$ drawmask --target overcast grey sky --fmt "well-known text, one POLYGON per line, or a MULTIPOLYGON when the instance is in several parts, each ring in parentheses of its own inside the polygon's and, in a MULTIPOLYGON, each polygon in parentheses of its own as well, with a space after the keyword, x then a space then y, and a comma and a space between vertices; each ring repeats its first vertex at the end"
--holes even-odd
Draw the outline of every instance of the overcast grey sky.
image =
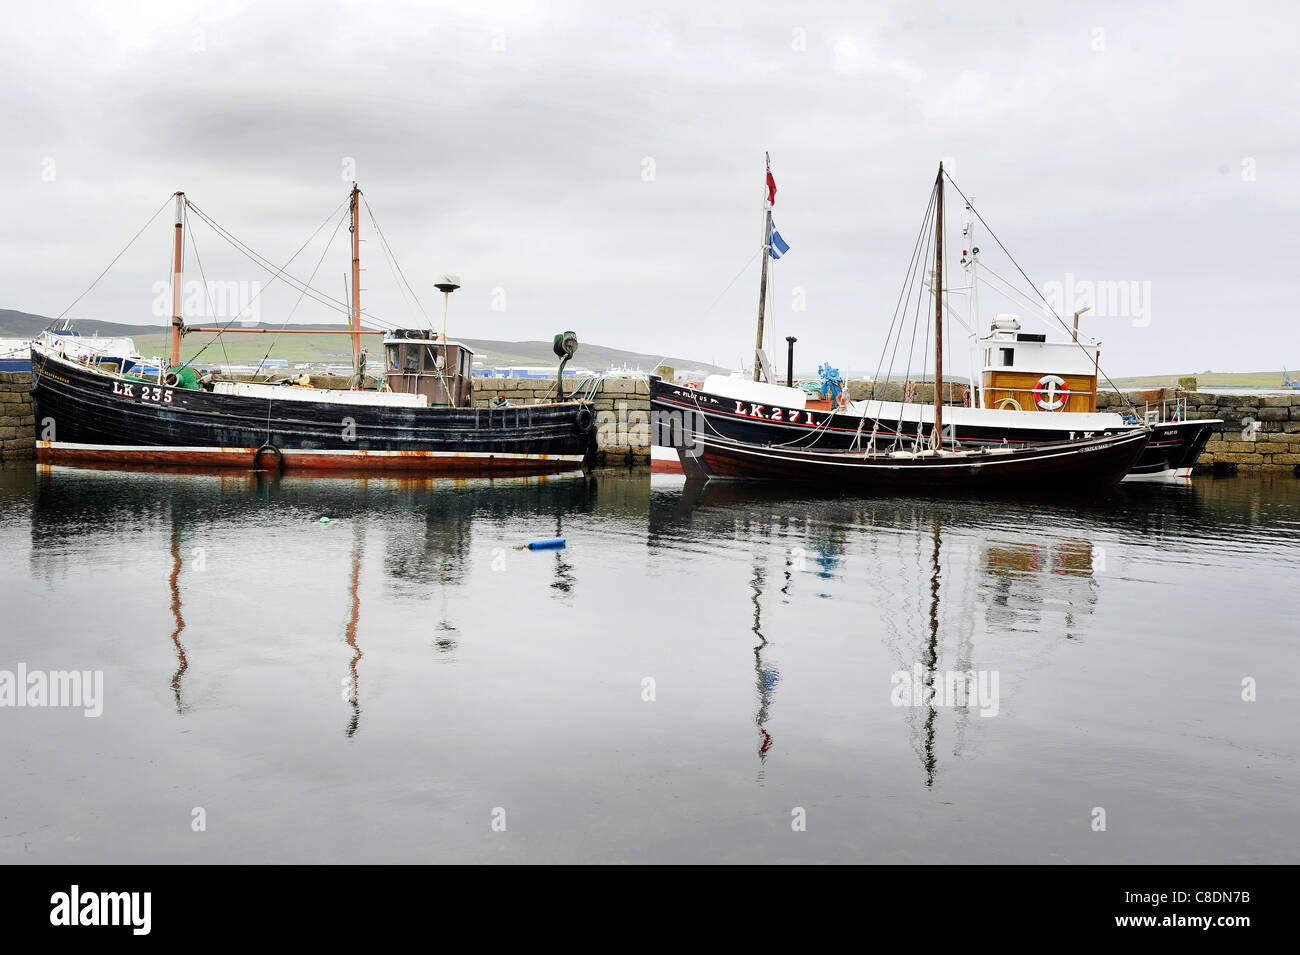
MULTIPOLYGON (((775 332, 799 335, 800 368, 828 361, 844 369, 874 368, 939 159, 950 157, 955 178, 1037 283, 1124 282, 1134 314, 1085 317, 1084 327, 1104 339, 1103 366, 1112 374, 1300 367, 1300 340, 1289 302, 1297 245, 1297 8, 1285 4, 983 3, 555 3, 525 0, 429 3, 44 3, 9 9, 0 47, 5 202, 1 306, 52 315, 64 310, 170 193, 179 189, 257 251, 285 260, 346 196, 348 159, 405 272, 430 308, 437 274, 458 271, 465 285, 452 301, 453 335, 535 340, 572 327, 584 341, 737 365, 752 346, 759 261, 721 294, 757 249, 762 227, 763 151, 769 149, 779 190, 774 216, 792 251, 773 267, 775 332)), ((71 316, 135 323, 152 321, 153 285, 168 272, 169 210, 71 316)), ((365 220, 366 305, 385 318, 405 322, 409 313, 365 220)), ((208 280, 253 282, 267 277, 199 225, 193 231, 208 280)), ((349 259, 341 232, 315 283, 339 297, 349 259)), ((261 319, 280 321, 297 297, 271 288, 262 297, 261 319)), ((308 301, 294 321, 338 318, 308 301)), ((324 245, 313 245, 293 271, 310 273, 324 245)), ((985 294, 984 318, 1013 309, 985 294)))

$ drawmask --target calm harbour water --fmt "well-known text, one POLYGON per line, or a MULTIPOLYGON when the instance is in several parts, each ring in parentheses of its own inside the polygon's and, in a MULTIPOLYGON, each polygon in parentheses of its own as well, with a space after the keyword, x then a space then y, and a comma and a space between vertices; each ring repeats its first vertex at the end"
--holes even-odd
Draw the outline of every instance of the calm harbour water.
POLYGON ((1097 502, 842 497, 728 485, 697 486, 622 472, 538 480, 453 481, 184 475, 19 466, 0 467, 0 591, 5 621, 0 670, 103 670, 104 709, 97 719, 74 709, 0 708, 0 758, 7 771, 0 813, 0 862, 555 862, 1297 862, 1298 833, 1300 480, 1201 477, 1189 485, 1126 485, 1097 502), (997 686, 993 706, 897 705, 897 675, 974 671, 997 686), (515 545, 560 535, 564 551, 521 551, 515 545), (1244 679, 1257 680, 1257 700, 1242 701, 1244 679))

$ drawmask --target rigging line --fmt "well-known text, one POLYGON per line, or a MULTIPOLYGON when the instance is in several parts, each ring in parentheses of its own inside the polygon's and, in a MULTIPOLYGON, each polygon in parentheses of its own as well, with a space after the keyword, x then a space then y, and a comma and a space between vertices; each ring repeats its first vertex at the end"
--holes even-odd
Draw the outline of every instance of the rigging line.
MULTIPOLYGON (((345 303, 335 299, 320 291, 305 285, 302 281, 287 272, 289 262, 278 268, 267 259, 248 246, 219 224, 197 206, 190 203, 196 214, 230 244, 265 270, 273 273, 273 281, 278 278, 297 289, 305 289, 307 295, 319 303, 342 313, 350 315, 350 309, 345 303)), ((394 324, 376 316, 368 314, 363 310, 364 316, 382 327, 395 328, 394 324)), ((323 229, 333 214, 317 229, 323 229)), ((305 242, 299 253, 307 246, 305 242)))
MULTIPOLYGON (((199 270, 205 293, 205 297, 210 313, 215 314, 215 308, 211 298, 210 290, 202 264, 194 235, 191 232, 188 247, 193 250, 199 270)), ((229 357, 222 338, 221 345, 223 354, 226 364, 230 365, 229 357)), ((187 227, 189 219, 187 210, 184 214, 187 227)))
POLYGON ((361 197, 369 216, 383 247, 387 252, 398 274, 401 278, 401 282, 405 284, 420 311, 432 330, 432 325, 426 312, 415 291, 406 278, 395 255, 368 202, 363 192, 361 197))
POLYGON ((1049 312, 1067 332, 1071 331, 1062 318, 1058 315, 1035 285, 980 214, 973 204, 958 187, 949 174, 945 171, 944 176, 968 204, 973 213, 1028 284, 1043 302, 1049 312))
MULTIPOLYGON (((375 216, 364 195, 360 195, 380 242, 381 248, 384 252, 385 258, 394 274, 395 281, 405 304, 406 294, 401 288, 404 283, 430 330, 437 336, 434 326, 413 288, 407 280, 375 216)), ((434 374, 442 385, 449 401, 452 401, 452 386, 448 383, 450 347, 445 339, 440 342, 443 353, 443 366, 440 370, 437 364, 437 358, 434 359, 434 374)), ((557 400, 563 399, 563 384, 557 378, 556 387, 557 400)))
MULTIPOLYGON (((398 274, 394 259, 381 240, 380 247, 384 259, 392 274, 399 293, 403 300, 403 305, 409 309, 411 305, 410 298, 407 291, 403 286, 402 281, 398 274)), ((418 300, 415 304, 418 309, 419 306, 418 300)), ((426 314, 425 319, 428 324, 428 318, 426 314)), ((429 322, 431 331, 433 325, 429 322)))
POLYGON ((174 197, 169 196, 142 227, 118 253, 109 264, 81 294, 51 322, 51 327, 60 320, 90 292, 152 223, 174 197))
MULTIPOLYGON (((906 271, 904 281, 891 319, 891 323, 884 342, 873 382, 879 378, 879 373, 884 363, 884 356, 889 350, 889 342, 893 337, 895 328, 900 318, 906 312, 905 297, 909 295, 915 270, 918 266, 922 242, 926 234, 932 208, 936 200, 936 192, 932 190, 906 271)), ((897 341, 890 361, 891 370, 897 349, 897 341)), ((901 326, 899 332, 901 337, 901 326)))
MULTIPOLYGON (((913 272, 930 215, 930 208, 935 202, 936 192, 932 189, 930 200, 927 206, 908 266, 887 334, 882 346, 881 356, 878 362, 873 380, 872 398, 874 395, 874 387, 884 362, 884 355, 889 349, 889 343, 893 335, 894 327, 898 319, 905 294, 910 290, 913 272)), ((891 369, 893 360, 891 356, 891 369)))
MULTIPOLYGON (((380 228, 372 210, 366 201, 366 210, 380 240, 380 248, 393 276, 396 287, 403 300, 403 305, 409 309, 408 290, 415 303, 416 308, 421 312, 431 332, 437 337, 433 325, 418 298, 401 273, 400 265, 396 262, 396 258, 380 228), (403 288, 404 282, 408 288, 403 288)), ((448 384, 445 373, 438 371, 435 358, 434 373, 442 384, 448 396, 453 392, 448 384)), ((444 364, 448 350, 444 342, 444 364)), ((386 355, 383 360, 387 371, 387 360, 386 355)), ((361 194, 362 201, 365 202, 364 194, 361 194)))
POLYGON ((703 314, 706 315, 716 306, 735 283, 747 270, 757 256, 765 250, 761 247, 753 253, 742 268, 705 310, 703 314))
MULTIPOLYGON (((380 249, 393 277, 399 293, 403 300, 404 307, 410 308, 410 295, 408 295, 409 283, 405 283, 404 278, 399 275, 400 269, 396 261, 395 256, 386 240, 370 207, 366 202, 366 210, 371 222, 380 241, 380 249)), ((423 309, 417 298, 414 306, 423 313, 423 309)), ((425 314, 425 320, 432 331, 432 325, 425 314)), ((361 201, 365 201, 363 193, 361 201)))
POLYGON ((228 232, 218 225, 198 207, 187 200, 187 207, 192 209, 203 221, 213 227, 220 237, 224 238, 260 266, 276 273, 266 287, 261 287, 242 310, 224 327, 228 327, 268 288, 280 276, 317 235, 340 210, 346 203, 346 199, 326 217, 313 233, 284 265, 277 269, 257 260, 256 253, 239 248, 240 244, 228 232))
MULTIPOLYGON (((300 291, 300 295, 286 316, 279 331, 273 337, 271 344, 252 375, 254 380, 275 346, 279 338, 306 295, 300 291)), ((339 220, 334 231, 325 245, 316 265, 308 279, 308 285, 314 279, 326 256, 334 242, 345 218, 343 215, 339 220)))
MULTIPOLYGON (((907 364, 904 375, 904 391, 902 404, 906 405, 906 383, 910 378, 911 364, 914 347, 916 330, 920 322, 920 312, 925 290, 924 279, 918 274, 916 307, 914 312, 912 326, 912 337, 907 358, 907 364)), ((933 233, 927 235, 924 247, 922 262, 929 261, 933 238, 933 233)), ((921 416, 918 410, 916 439, 918 444, 922 426, 921 416)), ((899 438, 895 443, 902 439, 902 427, 899 431, 899 438)), ((927 323, 927 342, 928 340, 928 321, 927 323)), ((933 212, 937 214, 937 207, 933 212)), ((892 361, 890 371, 892 375, 892 361)))
MULTIPOLYGON (((953 367, 951 363, 952 355, 952 309, 950 305, 942 310, 943 319, 945 323, 945 347, 948 351, 945 361, 945 369, 953 367)), ((974 369, 969 367, 970 379, 974 378, 974 369)), ((955 440, 956 434, 956 424, 953 420, 953 434, 955 440)), ((948 287, 945 283, 945 294, 949 294, 949 304, 951 294, 947 291, 948 287)), ((944 257, 945 269, 947 269, 947 256, 944 257)), ((949 389, 949 393, 955 395, 955 389, 949 389)), ((949 233, 945 225, 945 237, 949 233)))
MULTIPOLYGON (((1072 333, 1071 329, 1055 311, 1036 285, 1032 282, 1019 264, 988 225, 973 204, 965 195, 951 178, 949 174, 945 171, 944 175, 967 203, 976 217, 1030 286, 1038 297, 1042 300, 1048 311, 1058 322, 1067 333, 1072 333)), ((1123 394, 1105 372, 1100 370, 1099 363, 1095 367, 1114 391, 1122 396, 1123 394)), ((1075 342, 1085 355, 1092 357, 1084 344, 1075 342)), ((1129 401, 1129 409, 1136 411, 1136 406, 1129 401)))
MULTIPOLYGON (((229 319, 213 337, 208 339, 196 354, 181 367, 186 368, 199 360, 199 356, 209 349, 216 340, 221 339, 221 353, 225 356, 226 364, 230 364, 230 357, 226 352, 226 346, 225 339, 222 339, 222 333, 240 319, 238 318, 251 307, 253 302, 260 298, 264 291, 276 282, 276 277, 272 277, 266 285, 257 289, 257 294, 252 296, 242 308, 229 319)), ((282 267, 281 270, 289 268, 295 258, 302 254, 304 248, 307 248, 325 226, 329 225, 330 218, 333 218, 346 203, 345 199, 343 203, 339 203, 337 207, 316 228, 316 229, 298 249, 282 267)), ((194 209, 194 212, 204 221, 212 225, 212 223, 200 208, 186 200, 186 209, 194 209)), ((191 235, 190 243, 198 250, 198 243, 195 243, 194 236, 191 235)), ((217 228, 217 235, 221 234, 220 226, 217 228)), ((204 287, 207 287, 207 279, 204 279, 204 287)), ((337 228, 334 233, 337 233, 337 228)))
MULTIPOLYGON (((286 271, 290 262, 277 268, 268 260, 236 238, 195 205, 193 210, 226 241, 260 267, 274 274, 270 284, 279 278, 295 289, 303 289, 304 284, 286 271)), ((331 298, 318 290, 308 288, 306 293, 316 301, 334 310, 350 314, 350 310, 345 303, 331 298)), ((295 256, 316 236, 313 234, 295 256)), ((318 232, 329 222, 327 218, 316 231, 318 232)), ((333 218, 333 212, 329 218, 333 218)))
MULTIPOLYGON (((909 343, 904 374, 904 388, 910 376, 912 361, 915 350, 915 339, 919 322, 920 306, 924 296, 925 284, 921 267, 930 257, 931 243, 934 236, 927 234, 923 248, 923 253, 918 263, 918 271, 916 277, 916 307, 913 314, 912 331, 909 343)), ((894 356, 892 356, 888 371, 891 377, 894 364, 894 356)), ((900 325, 899 341, 895 347, 895 356, 898 346, 901 342, 902 326, 900 325)), ((907 307, 911 309, 911 297, 909 292, 907 307)), ((927 224, 931 221, 928 215, 927 224)), ((903 401, 906 403, 906 394, 903 401)))
MULTIPOLYGON (((929 272, 928 265, 933 262, 933 226, 926 238, 924 263, 925 269, 919 273, 919 280, 917 288, 917 307, 914 314, 913 331, 907 358, 907 366, 905 378, 910 378, 911 365, 913 358, 916 332, 921 326, 920 313, 926 290, 925 275, 929 272)), ((925 330, 925 336, 920 356, 921 366, 919 373, 923 380, 925 374, 930 324, 928 317, 924 324, 925 330)))
POLYGON ((981 263, 981 268, 986 277, 986 284, 1015 306, 1018 305, 1026 307, 1035 312, 1041 313, 1046 324, 1046 316, 1052 314, 1034 302, 1011 282, 989 267, 981 263), (996 282, 989 282, 986 276, 991 276, 996 282), (1000 287, 997 283, 1002 283, 1000 287))

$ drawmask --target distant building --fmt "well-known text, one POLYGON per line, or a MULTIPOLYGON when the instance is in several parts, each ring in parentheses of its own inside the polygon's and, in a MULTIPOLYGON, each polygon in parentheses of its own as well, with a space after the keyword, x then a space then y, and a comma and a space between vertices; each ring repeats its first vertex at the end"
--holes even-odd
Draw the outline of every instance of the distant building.
MULTIPOLYGON (((471 371, 474 377, 546 379, 555 377, 556 371, 555 367, 547 366, 504 366, 502 367, 476 367, 471 371)), ((581 368, 570 368, 566 367, 563 373, 565 377, 586 377, 593 374, 592 370, 581 368)))

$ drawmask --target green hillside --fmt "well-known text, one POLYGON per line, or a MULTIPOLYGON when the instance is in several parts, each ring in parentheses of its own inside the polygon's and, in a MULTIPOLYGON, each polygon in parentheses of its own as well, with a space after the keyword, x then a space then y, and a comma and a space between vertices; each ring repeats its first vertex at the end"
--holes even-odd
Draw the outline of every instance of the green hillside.
MULTIPOLYGON (((0 338, 32 338, 50 325, 52 319, 48 317, 9 309, 0 309, 0 338)), ((135 336, 160 332, 160 325, 128 325, 96 320, 80 320, 75 323, 75 329, 84 335, 119 336, 135 336)))
MULTIPOLYGON (((218 337, 210 333, 191 333, 183 339, 182 358, 187 361, 201 353, 200 362, 256 363, 271 351, 270 357, 285 359, 292 363, 351 361, 350 341, 346 336, 329 334, 273 334, 280 327, 264 324, 255 327, 269 329, 265 334, 232 333, 218 337)), ((662 361, 679 370, 729 371, 697 360, 629 351, 583 342, 579 329, 580 346, 572 364, 600 371, 614 366, 651 371, 662 361)), ((476 352, 476 360, 487 366, 531 365, 554 366, 558 363, 550 340, 510 342, 457 337, 476 352)), ((98 321, 77 321, 74 328, 84 335, 130 336, 144 356, 167 354, 170 334, 159 325, 137 326, 98 321)), ((49 325, 51 318, 13 310, 0 310, 0 338, 31 338, 49 325)), ((363 336, 363 345, 372 356, 377 351, 379 336, 363 336)))
POLYGON ((1122 389, 1145 389, 1163 387, 1175 387, 1181 377, 1191 377, 1196 379, 1198 388, 1202 390, 1210 390, 1215 387, 1232 387, 1277 388, 1281 386, 1283 375, 1281 369, 1272 371, 1248 372, 1233 373, 1229 372, 1194 372, 1179 374, 1142 376, 1114 379, 1116 385, 1122 389))

